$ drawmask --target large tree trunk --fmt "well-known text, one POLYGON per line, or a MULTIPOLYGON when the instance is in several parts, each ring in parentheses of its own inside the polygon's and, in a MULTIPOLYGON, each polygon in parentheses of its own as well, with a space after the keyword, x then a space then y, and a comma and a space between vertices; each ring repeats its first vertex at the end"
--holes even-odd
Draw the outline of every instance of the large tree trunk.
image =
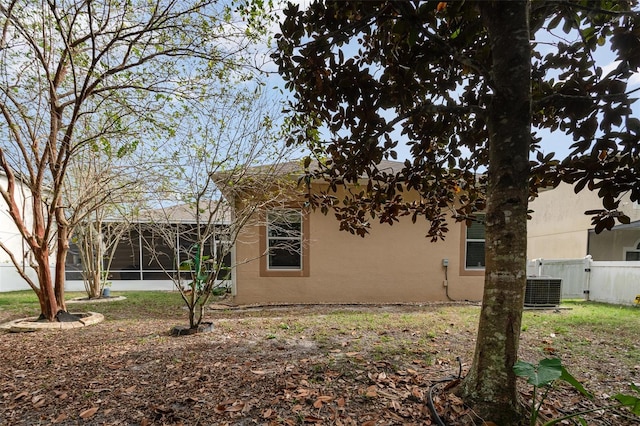
MULTIPOLYGON (((58 223, 57 236, 56 264, 55 271, 55 293, 58 309, 66 311, 66 306, 64 293, 65 277, 65 266, 66 258, 69 246, 69 233, 67 224, 65 219, 63 223, 58 217, 57 222, 58 223)), ((58 214, 63 215, 60 211, 58 214)))
POLYGON ((512 369, 517 357, 526 281, 526 232, 529 166, 528 154, 531 135, 530 52, 528 17, 529 4, 525 1, 501 2, 481 2, 481 11, 489 36, 493 55, 493 98, 488 113, 490 164, 488 171, 488 185, 486 219, 486 271, 483 301, 473 365, 462 386, 462 395, 481 416, 500 425, 517 425, 521 420, 516 388, 516 377, 512 369))
MULTIPOLYGON (((38 294, 41 310, 41 318, 51 321, 55 321, 59 308, 57 301, 53 278, 51 273, 50 262, 49 238, 47 222, 47 214, 45 210, 45 204, 42 199, 42 194, 39 190, 32 190, 33 235, 26 240, 29 246, 32 251, 36 265, 36 271, 40 290, 38 294)), ((22 234, 29 234, 28 229, 22 234)), ((38 185, 39 189, 43 185, 38 185)))
POLYGON ((42 250, 34 251, 34 255, 37 266, 37 276, 39 283, 39 292, 37 293, 39 300, 41 311, 40 317, 51 321, 55 321, 55 317, 59 310, 54 289, 49 262, 49 252, 46 247, 42 250))

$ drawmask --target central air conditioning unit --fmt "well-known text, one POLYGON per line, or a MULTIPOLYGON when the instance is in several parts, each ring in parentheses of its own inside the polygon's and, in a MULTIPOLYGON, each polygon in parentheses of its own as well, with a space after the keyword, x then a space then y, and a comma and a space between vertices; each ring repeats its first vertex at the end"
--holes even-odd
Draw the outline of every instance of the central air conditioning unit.
POLYGON ((555 307, 559 305, 561 300, 561 291, 562 279, 558 278, 546 277, 541 276, 537 277, 528 277, 527 280, 524 301, 524 307, 555 307))

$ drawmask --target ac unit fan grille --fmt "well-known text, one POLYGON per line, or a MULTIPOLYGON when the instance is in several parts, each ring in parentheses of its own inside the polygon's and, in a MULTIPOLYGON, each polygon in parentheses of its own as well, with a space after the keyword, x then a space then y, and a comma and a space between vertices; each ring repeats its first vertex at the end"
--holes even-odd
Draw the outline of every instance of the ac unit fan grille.
POLYGON ((562 280, 555 278, 531 278, 527 280, 525 295, 524 305, 530 307, 552 307, 560 305, 561 295, 561 286, 562 280))

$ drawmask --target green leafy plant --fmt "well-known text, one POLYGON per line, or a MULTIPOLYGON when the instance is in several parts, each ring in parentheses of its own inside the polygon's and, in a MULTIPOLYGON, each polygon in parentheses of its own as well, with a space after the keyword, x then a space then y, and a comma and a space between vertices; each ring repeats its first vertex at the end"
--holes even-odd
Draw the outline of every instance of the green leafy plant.
MULTIPOLYGON (((535 426, 538 420, 540 410, 545 399, 553 383, 558 380, 568 383, 581 393, 589 398, 593 397, 562 365, 561 360, 556 358, 548 358, 539 361, 537 365, 522 361, 518 361, 513 368, 516 375, 526 378, 528 383, 534 386, 531 409, 530 426, 535 426), (538 399, 537 394, 540 387, 546 388, 544 394, 538 399)), ((619 404, 591 409, 569 414, 565 416, 543 423, 544 426, 551 426, 567 419, 575 418, 587 413, 600 410, 620 408, 621 407, 629 407, 633 414, 640 415, 640 398, 633 395, 618 394, 613 397, 619 404)), ((632 389, 640 394, 640 388, 632 383, 631 385, 632 389)), ((587 426, 585 419, 579 418, 580 424, 587 426)))
POLYGON ((637 396, 632 395, 624 394, 618 394, 612 397, 619 402, 621 406, 628 407, 633 414, 640 416, 640 399, 638 396, 640 396, 640 387, 632 383, 630 385, 633 390, 639 395, 637 396))

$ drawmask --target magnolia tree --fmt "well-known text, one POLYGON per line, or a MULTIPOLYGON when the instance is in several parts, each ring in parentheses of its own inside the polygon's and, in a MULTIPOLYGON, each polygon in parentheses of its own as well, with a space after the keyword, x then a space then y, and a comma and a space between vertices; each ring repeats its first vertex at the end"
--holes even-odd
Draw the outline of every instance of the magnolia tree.
POLYGON ((177 136, 180 148, 167 158, 165 169, 166 184, 156 192, 162 197, 155 203, 163 206, 141 216, 145 226, 142 242, 156 267, 160 267, 174 283, 189 311, 189 326, 186 332, 196 331, 204 319, 206 307, 215 289, 226 283, 235 264, 232 254, 232 247, 245 227, 259 223, 262 211, 267 207, 284 203, 294 193, 297 181, 288 179, 281 168, 290 154, 277 127, 276 103, 259 91, 248 87, 226 90, 217 98, 208 100, 208 112, 200 116, 196 124, 191 122, 189 128, 181 129, 177 136))
POLYGON ((519 424, 520 417, 513 366, 517 359, 526 277, 526 228, 528 200, 540 187, 556 185, 562 181, 598 191, 604 206, 594 219, 598 231, 629 220, 616 211, 620 196, 628 192, 632 201, 640 201, 640 121, 632 115, 633 91, 627 82, 640 66, 640 18, 635 1, 459 1, 444 2, 396 1, 315 1, 304 10, 290 3, 277 40, 278 50, 274 57, 288 88, 295 93, 291 108, 295 132, 290 143, 308 145, 318 155, 327 156, 322 176, 329 181, 329 192, 310 195, 310 204, 336 210, 344 228, 364 236, 372 217, 391 224, 400 216, 425 216, 432 224, 426 234, 434 241, 444 237, 449 221, 471 221, 479 210, 486 214, 486 261, 484 294, 473 365, 457 392, 483 417, 498 424, 519 424), (565 135, 567 155, 560 158, 541 150, 538 128, 565 135), (377 167, 381 160, 395 157, 404 143, 409 156, 398 174, 377 167), (332 193, 340 184, 357 182, 364 175, 370 182, 341 201, 332 193), (402 195, 406 190, 417 191, 422 197, 409 200, 402 195), (323 130, 329 141, 319 141, 318 130, 323 130))
POLYGON ((71 162, 88 146, 124 153, 151 140, 162 140, 171 137, 176 126, 199 110, 201 100, 216 96, 219 88, 237 84, 252 77, 253 57, 249 47, 267 31, 262 25, 269 12, 246 0, 219 2, 212 0, 184 1, 146 0, 89 2, 78 0, 44 1, 36 4, 26 0, 14 0, 0 5, 0 18, 3 30, 0 40, 0 131, 4 142, 0 148, 0 168, 7 177, 8 185, 0 189, 0 193, 25 243, 23 252, 10 254, 15 266, 38 296, 43 319, 54 320, 59 311, 65 311, 64 290, 64 268, 71 228, 64 191, 71 162), (29 208, 19 205, 18 180, 30 191, 29 208), (23 265, 23 258, 35 271, 38 279, 31 279, 23 265))

